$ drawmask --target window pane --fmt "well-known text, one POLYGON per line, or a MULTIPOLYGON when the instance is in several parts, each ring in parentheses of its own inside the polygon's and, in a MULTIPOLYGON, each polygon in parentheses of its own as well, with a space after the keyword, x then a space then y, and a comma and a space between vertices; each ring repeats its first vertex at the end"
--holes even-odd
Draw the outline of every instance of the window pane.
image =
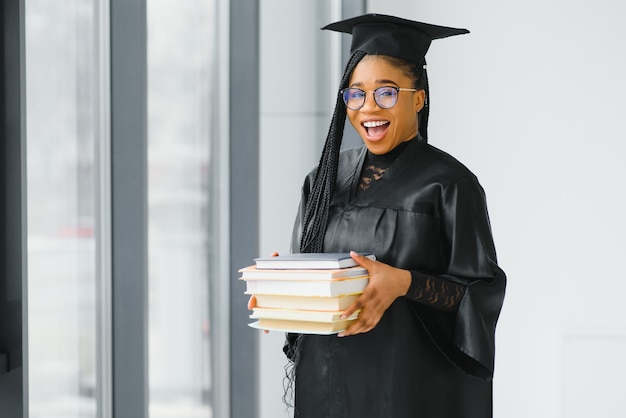
POLYGON ((94 226, 95 195, 94 191, 95 123, 95 94, 94 6, 91 0, 67 0, 61 3, 47 0, 27 0, 26 5, 27 181, 28 231, 28 372, 30 417, 95 417, 97 410, 95 395, 96 383, 95 306, 96 256, 94 226))
POLYGON ((209 180, 211 116, 210 88, 214 58, 214 2, 191 0, 148 1, 148 133, 149 293, 149 335, 150 417, 211 417, 210 334, 208 296, 208 278, 211 237, 209 233, 209 180))

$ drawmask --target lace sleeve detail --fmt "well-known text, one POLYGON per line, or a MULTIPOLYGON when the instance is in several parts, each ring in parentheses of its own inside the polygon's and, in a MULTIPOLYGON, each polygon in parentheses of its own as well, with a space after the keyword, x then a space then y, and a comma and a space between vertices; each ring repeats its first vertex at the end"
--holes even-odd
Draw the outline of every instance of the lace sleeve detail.
POLYGON ((466 286, 461 284, 455 283, 440 277, 423 274, 417 271, 411 270, 411 284, 407 293, 406 297, 422 304, 430 306, 436 309, 451 312, 456 311, 460 302, 464 295, 466 290, 466 286))

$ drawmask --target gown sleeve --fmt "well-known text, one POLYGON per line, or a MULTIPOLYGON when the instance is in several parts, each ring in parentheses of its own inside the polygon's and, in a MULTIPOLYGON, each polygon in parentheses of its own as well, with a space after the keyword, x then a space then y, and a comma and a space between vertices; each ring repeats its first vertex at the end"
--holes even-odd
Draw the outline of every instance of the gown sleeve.
POLYGON ((419 273, 422 280, 443 280, 449 282, 451 286, 458 285, 466 288, 461 297, 456 302, 456 311, 443 313, 424 303, 412 303, 413 309, 435 342, 452 363, 470 375, 486 379, 493 377, 495 350, 495 329, 502 305, 506 283, 506 276, 502 269, 498 266, 483 189, 474 176, 465 176, 449 187, 444 193, 442 199, 442 234, 447 247, 442 250, 446 253, 447 267, 444 274, 432 275, 425 273, 419 273))

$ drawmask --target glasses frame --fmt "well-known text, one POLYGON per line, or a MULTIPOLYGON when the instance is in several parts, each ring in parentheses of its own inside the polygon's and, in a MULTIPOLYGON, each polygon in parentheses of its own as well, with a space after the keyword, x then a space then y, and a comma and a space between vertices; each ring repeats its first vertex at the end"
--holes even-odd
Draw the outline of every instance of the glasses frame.
POLYGON ((360 110, 365 104, 367 97, 367 93, 372 93, 374 101, 379 108, 384 109, 388 109, 392 108, 397 104, 398 98, 398 93, 401 91, 407 91, 416 92, 420 90, 412 88, 404 88, 393 86, 382 86, 377 88, 372 91, 366 91, 359 88, 354 87, 350 87, 339 90, 344 103, 347 108, 353 110, 360 110), (391 106, 384 106, 379 103, 377 97, 376 92, 381 89, 391 89, 396 90, 395 100, 391 106), (345 93, 349 90, 358 90, 363 92, 363 100, 360 106, 356 107, 351 107, 348 105, 348 101, 345 96, 345 93))

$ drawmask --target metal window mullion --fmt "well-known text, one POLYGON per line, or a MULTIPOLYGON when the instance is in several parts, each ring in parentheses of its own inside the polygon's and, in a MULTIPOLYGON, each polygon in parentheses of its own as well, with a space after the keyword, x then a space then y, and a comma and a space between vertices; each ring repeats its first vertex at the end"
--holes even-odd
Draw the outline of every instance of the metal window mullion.
POLYGON ((237 270, 258 256, 259 228, 259 188, 258 181, 259 169, 259 9, 263 3, 244 0, 230 0, 229 56, 230 88, 229 142, 231 150, 229 154, 230 214, 230 283, 230 417, 235 418, 253 418, 259 415, 258 366, 259 341, 257 333, 252 333, 247 325, 249 313, 246 308, 247 298, 241 283, 236 280, 237 270))
POLYGON ((212 412, 215 417, 231 417, 230 400, 230 271, 230 228, 229 173, 230 169, 229 160, 230 149, 229 138, 229 85, 230 23, 229 15, 230 9, 228 0, 216 0, 217 15, 215 35, 216 39, 216 55, 213 60, 217 75, 213 89, 218 93, 213 95, 212 109, 215 123, 211 140, 212 152, 211 165, 215 169, 212 183, 213 187, 211 191, 215 193, 211 210, 213 214, 212 228, 217 232, 215 246, 217 267, 211 271, 215 274, 211 279, 210 312, 213 332, 211 337, 212 353, 211 365, 212 369, 212 412))
POLYGON ((95 188, 96 210, 96 328, 96 353, 97 375, 96 394, 98 418, 112 418, 112 287, 112 252, 111 231, 112 227, 111 210, 111 142, 110 125, 111 119, 110 102, 110 18, 109 9, 110 5, 108 0, 99 0, 94 4, 95 26, 96 33, 94 49, 96 54, 96 83, 94 87, 96 92, 96 124, 94 158, 96 166, 95 188))
POLYGON ((112 354, 113 364, 112 385, 113 415, 117 418, 144 418, 148 416, 148 316, 147 285, 148 279, 147 250, 147 59, 146 0, 109 0, 110 4, 111 116, 111 207, 112 233, 111 237, 112 275, 112 354))

